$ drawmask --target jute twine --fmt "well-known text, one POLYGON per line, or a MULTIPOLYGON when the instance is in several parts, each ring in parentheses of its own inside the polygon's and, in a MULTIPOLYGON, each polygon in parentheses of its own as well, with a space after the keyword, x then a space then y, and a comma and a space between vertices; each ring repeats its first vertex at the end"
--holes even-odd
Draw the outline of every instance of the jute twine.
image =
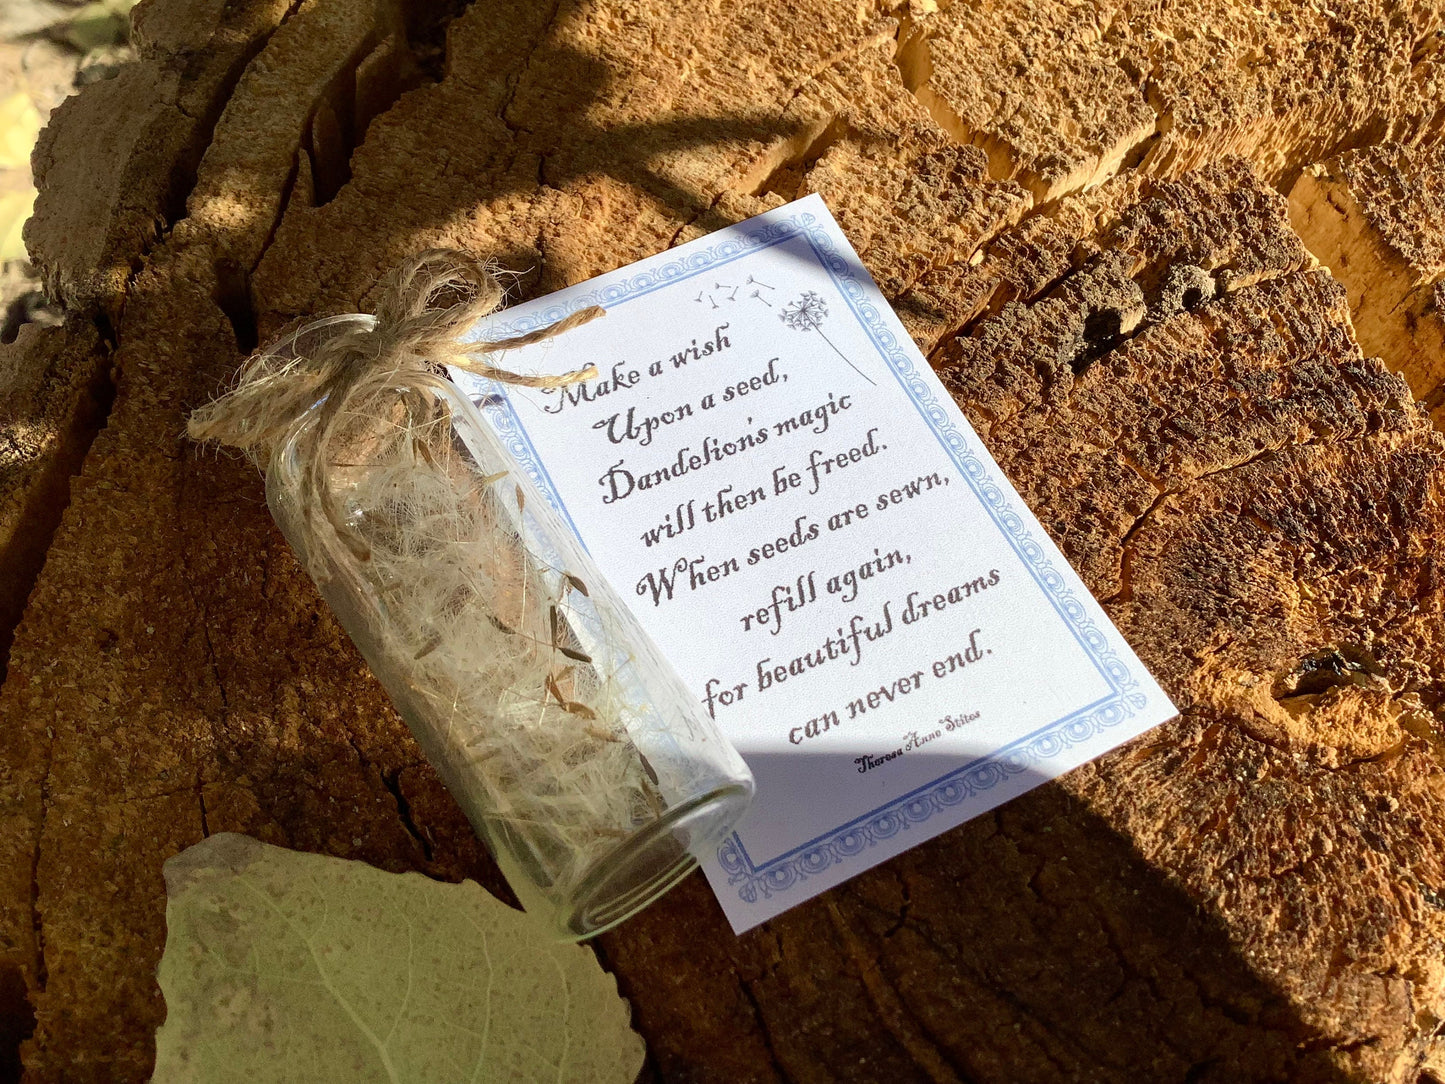
POLYGON ((408 403, 408 424, 421 431, 443 406, 425 389, 450 366, 505 383, 529 387, 553 388, 597 377, 595 365, 562 374, 541 376, 519 374, 490 364, 490 356, 553 338, 605 314, 603 308, 590 306, 536 331, 493 342, 463 342, 462 337, 477 321, 500 308, 505 292, 492 266, 461 251, 434 248, 411 258, 386 275, 371 328, 354 323, 331 335, 318 334, 315 349, 301 354, 299 345, 318 324, 308 324, 281 342, 296 344, 293 349, 258 351, 241 367, 232 390, 192 413, 186 430, 197 441, 212 440, 243 450, 263 468, 304 416, 314 409, 316 417, 298 436, 297 456, 305 465, 300 498, 309 515, 318 507, 357 556, 366 559, 365 545, 346 526, 331 490, 330 471, 337 458, 338 435, 347 418, 388 418, 399 401, 408 403))

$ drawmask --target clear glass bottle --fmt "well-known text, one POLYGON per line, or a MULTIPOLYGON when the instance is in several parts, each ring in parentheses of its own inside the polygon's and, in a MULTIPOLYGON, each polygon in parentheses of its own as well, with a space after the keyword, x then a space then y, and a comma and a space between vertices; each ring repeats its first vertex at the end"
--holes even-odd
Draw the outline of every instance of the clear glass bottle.
MULTIPOLYGON (((266 493, 273 516, 528 910, 547 919, 564 939, 584 939, 613 926, 653 901, 679 880, 732 829, 752 798, 753 778, 737 754, 468 399, 443 376, 409 378, 372 416, 350 411, 323 464, 315 462, 318 405, 297 423, 269 462, 266 493), (307 474, 325 480, 332 507, 325 515, 307 474)), ((310 324, 281 349, 303 357, 317 339, 371 319, 354 315, 310 324)))

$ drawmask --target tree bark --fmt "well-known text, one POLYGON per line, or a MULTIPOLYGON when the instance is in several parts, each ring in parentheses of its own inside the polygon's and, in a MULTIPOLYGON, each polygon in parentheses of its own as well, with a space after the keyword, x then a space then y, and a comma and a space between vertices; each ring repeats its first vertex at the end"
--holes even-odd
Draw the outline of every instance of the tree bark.
POLYGON ((293 847, 506 887, 267 517, 255 471, 183 441, 184 416, 224 383, 246 352, 298 316, 364 309, 380 273, 418 248, 458 245, 517 268, 523 297, 576 282, 809 192, 820 192, 1001 466, 1183 712, 1179 719, 736 939, 699 876, 598 942, 648 1042, 653 1079, 707 1081, 1423 1081, 1445 1079, 1445 807, 1444 440, 1416 400, 1438 386, 1440 5, 1373 0, 1259 10, 1220 0, 1167 5, 764 3, 682 10, 662 0, 507 0, 468 8, 355 0, 144 1, 136 14, 141 60, 58 110, 38 153, 41 198, 27 241, 70 310, 70 324, 0 348, 0 382, 17 388, 47 365, 67 391, 43 424, 74 439, 20 449, 0 507, 48 540, 0 689, 0 1012, 33 1080, 145 1080, 164 1007, 153 975, 165 936, 162 862, 212 831, 236 831, 293 847), (114 375, 114 403, 102 420, 74 393, 100 370, 114 375), (62 516, 52 482, 72 474, 62 516))

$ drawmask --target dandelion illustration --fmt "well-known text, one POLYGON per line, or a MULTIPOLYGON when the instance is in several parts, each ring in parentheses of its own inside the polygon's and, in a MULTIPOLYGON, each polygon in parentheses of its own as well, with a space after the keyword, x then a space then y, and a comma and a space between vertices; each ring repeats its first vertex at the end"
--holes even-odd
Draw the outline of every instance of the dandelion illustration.
POLYGON ((800 298, 785 307, 779 315, 783 322, 796 330, 821 329, 821 323, 828 315, 828 308, 823 298, 815 292, 806 290, 800 298))
POLYGON ((798 299, 783 307, 779 314, 780 319, 790 328, 801 331, 812 330, 816 331, 834 352, 870 384, 876 383, 859 369, 826 335, 822 329, 822 324, 828 315, 827 303, 820 295, 812 291, 806 291, 798 299))

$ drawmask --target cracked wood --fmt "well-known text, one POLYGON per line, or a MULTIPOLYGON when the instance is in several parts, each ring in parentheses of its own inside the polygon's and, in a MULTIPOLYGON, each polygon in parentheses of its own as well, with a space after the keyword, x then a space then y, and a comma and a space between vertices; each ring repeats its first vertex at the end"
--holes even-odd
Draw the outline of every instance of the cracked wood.
MULTIPOLYGON (((1393 245, 1383 188, 1337 156, 1393 139, 1402 176, 1419 176, 1439 97, 1439 5, 1364 0, 1321 6, 873 3, 705 4, 685 14, 660 0, 448 5, 444 64, 438 21, 406 3, 148 0, 138 11, 143 61, 61 108, 41 148, 42 200, 29 243, 76 318, 113 321, 115 403, 78 471, 16 638, 0 703, 0 987, 19 975, 37 1019, 22 1054, 34 1080, 144 1080, 162 1007, 152 976, 163 939, 162 860, 210 831, 243 831, 275 843, 505 886, 267 519, 255 473, 180 442, 183 416, 225 380, 249 342, 306 313, 360 309, 380 272, 416 247, 459 244, 517 267, 522 295, 562 286, 810 191, 821 192, 1004 468, 1185 712, 1178 721, 735 940, 697 877, 602 941, 662 1080, 1414 1080, 1438 1059, 1445 930, 1442 750, 1441 440, 1393 370, 1409 369, 1400 337, 1360 353, 1351 323, 1355 286, 1317 269, 1272 187, 1342 177, 1378 236, 1393 245)), ((52 354, 84 373, 95 339, 73 330, 52 354)))

